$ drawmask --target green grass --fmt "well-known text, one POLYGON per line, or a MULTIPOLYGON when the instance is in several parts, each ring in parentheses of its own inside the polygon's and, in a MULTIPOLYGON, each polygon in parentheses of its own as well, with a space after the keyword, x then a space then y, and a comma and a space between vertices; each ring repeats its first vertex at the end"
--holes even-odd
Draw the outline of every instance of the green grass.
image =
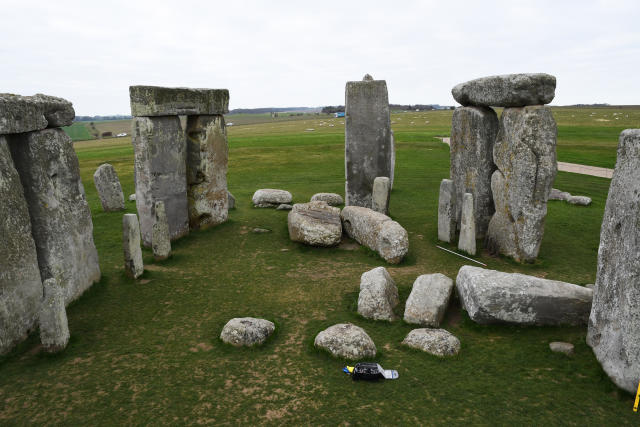
POLYGON ((86 125, 86 122, 75 122, 70 126, 63 127, 63 129, 69 136, 73 141, 79 141, 95 139, 93 135, 89 131, 86 125))
MULTIPOLYGON (((123 272, 120 213, 103 213, 91 177, 97 166, 106 160, 116 167, 126 196, 133 192, 133 156, 129 138, 76 143, 82 177, 92 213, 103 278, 67 309, 72 337, 68 347, 60 356, 46 356, 39 352, 37 332, 0 361, 0 424, 172 424, 195 423, 230 424, 540 424, 637 425, 639 418, 632 410, 632 396, 616 390, 585 343, 586 327, 544 328, 475 325, 454 299, 442 326, 460 338, 463 348, 458 356, 442 360, 404 347, 399 344, 412 327, 399 321, 390 324, 362 319, 355 311, 361 273, 384 264, 399 287, 401 301, 396 311, 401 315, 413 282, 418 275, 439 272, 454 278, 465 261, 437 249, 437 199, 440 180, 449 174, 449 148, 432 137, 447 133, 450 112, 415 113, 394 116, 397 144, 396 179, 391 201, 391 215, 409 231, 410 251, 403 263, 392 267, 367 250, 317 249, 289 241, 285 211, 252 208, 250 198, 255 189, 269 187, 291 190, 296 202, 306 201, 314 192, 344 192, 344 145, 342 119, 319 119, 229 127, 229 188, 238 201, 226 224, 193 234, 173 243, 173 258, 155 263, 149 251, 144 252, 146 272, 138 282, 126 278, 123 272), (313 339, 320 330, 338 322, 352 322, 365 328, 380 351, 375 360, 401 374, 399 380, 376 383, 354 383, 340 370, 345 363, 313 348, 313 339), (219 332, 228 319, 240 316, 264 317, 277 322, 276 335, 262 347, 239 350, 219 342, 219 332), (549 352, 548 343, 556 339, 576 344, 576 355, 570 358, 549 352), (255 226, 273 230, 265 235, 249 232, 255 226)), ((494 269, 519 272, 582 284, 594 282, 599 235, 609 180, 559 172, 555 187, 594 198, 591 207, 572 206, 562 202, 550 202, 540 257, 536 264, 524 265, 482 253, 478 258, 494 269)), ((135 212, 135 204, 127 201, 127 212, 135 212)))

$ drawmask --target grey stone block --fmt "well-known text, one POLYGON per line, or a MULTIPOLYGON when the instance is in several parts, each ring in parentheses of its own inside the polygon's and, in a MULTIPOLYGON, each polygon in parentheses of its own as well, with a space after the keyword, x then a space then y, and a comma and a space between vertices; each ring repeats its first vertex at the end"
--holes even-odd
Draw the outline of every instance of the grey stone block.
POLYGON ((290 239, 295 242, 299 242, 313 246, 329 247, 339 244, 342 236, 342 228, 340 216, 340 209, 335 207, 329 206, 325 201, 315 201, 310 203, 295 204, 288 215, 288 228, 290 239))
POLYGON ((125 214, 123 217, 123 243, 124 263, 125 273, 130 277, 135 279, 141 276, 144 270, 144 266, 142 256, 140 236, 140 228, 137 215, 133 214, 125 214))
POLYGON ((434 329, 424 328, 422 329, 415 329, 410 332, 403 341, 402 344, 428 353, 439 357, 452 356, 459 353, 461 345, 459 339, 444 329, 434 329))
POLYGON ((314 341, 314 346, 325 350, 337 357, 355 360, 375 357, 377 350, 373 341, 362 328, 352 324, 348 323, 346 324, 336 324, 318 333, 314 341))
POLYGON ((389 204, 391 189, 391 185, 389 177, 376 177, 374 181, 372 196, 372 204, 371 208, 375 211, 383 214, 388 215, 389 208, 389 204))
POLYGON ((421 325, 438 328, 443 319, 451 297, 454 285, 453 280, 443 274, 437 273, 418 276, 414 283, 410 294, 406 302, 404 317, 404 321, 408 323, 421 325))
POLYGON ((552 75, 541 73, 532 73, 530 74, 509 74, 484 77, 459 84, 452 89, 453 96, 456 101, 465 106, 471 105, 484 106, 517 107, 547 104, 551 102, 555 96, 556 78, 552 75))
POLYGON ((152 249, 155 260, 163 260, 169 257, 171 250, 171 242, 169 232, 169 228, 164 205, 164 202, 156 200, 154 208, 155 220, 152 229, 152 249))
POLYGON ((235 209, 235 204, 236 200, 234 196, 229 192, 227 190, 228 200, 228 209, 235 209))
POLYGON ((449 179, 443 179, 440 185, 438 209, 438 239, 446 242, 453 243, 456 235, 456 199, 453 181, 449 179))
POLYGON ((0 94, 0 134, 14 134, 40 130, 47 128, 66 126, 71 125, 75 116, 75 112, 71 103, 61 98, 39 94, 32 96, 23 96, 11 94, 0 94))
POLYGON ((44 295, 39 314, 39 321, 40 337, 44 350, 50 353, 56 353, 65 349, 70 337, 67 315, 65 307, 65 289, 55 278, 49 278, 43 282, 44 295))
POLYGON ((476 237, 474 204, 473 195, 469 193, 465 193, 463 197, 461 219, 461 226, 458 244, 458 249, 472 255, 476 255, 476 237))
POLYGON ((114 168, 111 164, 106 163, 99 166, 93 175, 94 183, 100 199, 103 210, 107 212, 124 210, 125 208, 123 191, 117 174, 114 168))
POLYGON ((265 319, 247 317, 242 318, 233 318, 226 323, 221 332, 220 339, 224 342, 236 346, 244 346, 251 347, 251 346, 263 344, 267 339, 275 330, 275 324, 265 319))
POLYGON ((283 204, 290 204, 292 201, 292 197, 291 193, 285 190, 275 189, 258 189, 252 197, 252 201, 255 207, 263 208, 268 207, 277 207, 283 204))
POLYGON ((323 201, 332 206, 336 206, 343 205, 344 201, 341 195, 334 193, 316 193, 311 197, 310 201, 323 201))
POLYGON ((181 115, 222 115, 228 113, 229 93, 228 89, 175 88, 152 86, 130 86, 129 90, 131 107, 131 115, 136 116, 158 116, 181 115))
POLYGON ((366 272, 361 275, 357 312, 364 317, 370 319, 391 321, 397 318, 393 311, 399 302, 398 288, 386 269, 383 267, 378 267, 366 272))

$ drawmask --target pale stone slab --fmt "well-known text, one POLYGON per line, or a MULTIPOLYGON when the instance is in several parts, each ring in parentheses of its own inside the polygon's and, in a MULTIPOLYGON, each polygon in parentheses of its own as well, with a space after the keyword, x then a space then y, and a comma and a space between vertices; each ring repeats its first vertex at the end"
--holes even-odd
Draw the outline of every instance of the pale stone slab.
POLYGON ((142 256, 140 234, 140 228, 137 215, 133 214, 125 214, 123 217, 123 241, 124 263, 125 273, 130 277, 136 279, 141 276, 144 270, 144 266, 142 256))
POLYGON ((44 350, 50 353, 56 353, 65 349, 70 337, 67 315, 65 305, 65 289, 55 278, 49 278, 43 282, 44 295, 39 314, 39 323, 40 337, 44 350))
POLYGON ((358 299, 358 306, 357 310, 359 314, 366 318, 377 320, 384 320, 391 321, 398 317, 394 314, 393 310, 399 301, 397 286, 387 271, 384 267, 377 267, 362 274, 360 284, 360 291, 358 299))
POLYGON ((455 100, 463 105, 511 107, 519 107, 533 105, 541 105, 550 103, 555 96, 556 78, 551 75, 543 73, 524 73, 522 74, 509 74, 484 77, 459 84, 452 89, 452 94, 455 100))
POLYGON ((168 224, 164 204, 162 201, 156 201, 154 210, 155 220, 152 229, 152 249, 155 260, 163 260, 168 258, 171 252, 171 243, 168 224))
POLYGON ((432 327, 438 327, 443 319, 451 297, 454 285, 453 280, 442 274, 438 273, 418 276, 413 285, 412 290, 406 302, 404 317, 404 321, 408 323, 432 327))
POLYGON ((403 341, 402 344, 428 353, 439 357, 452 356, 459 353, 461 345, 459 339, 444 329, 434 329, 424 328, 422 329, 415 329, 411 331, 403 341))
POLYGON ((572 356, 574 353, 574 345, 570 343, 562 342, 551 342, 550 344, 549 342, 549 347, 552 352, 561 353, 562 353, 568 356, 572 356))
POLYGON ((295 242, 299 242, 313 246, 329 247, 339 244, 342 236, 342 228, 340 216, 340 209, 335 207, 329 206, 325 201, 315 201, 302 204, 295 204, 288 215, 288 228, 290 239, 295 242))
POLYGON ((234 318, 228 321, 223 328, 220 335, 220 339, 224 342, 238 347, 243 346, 249 347, 257 345, 263 344, 267 339, 275 330, 275 324, 265 319, 247 317, 242 318, 234 318))
POLYGON ((124 210, 125 208, 123 191, 117 174, 114 168, 111 164, 106 163, 99 166, 93 175, 94 183, 100 199, 103 210, 107 212, 124 210))
POLYGON ((344 204, 344 200, 343 200, 342 196, 336 193, 316 193, 311 197, 310 201, 323 201, 332 206, 338 206, 344 204))
POLYGON ((475 216, 473 195, 469 193, 465 193, 463 197, 461 217, 461 225, 458 245, 458 249, 472 255, 476 255, 476 239, 475 216))
POLYGON ((453 243, 456 236, 456 201, 454 185, 452 180, 448 179, 442 179, 440 186, 438 208, 438 239, 446 242, 453 243))
POLYGON ((373 341, 362 328, 352 324, 349 323, 345 324, 336 324, 320 332, 315 338, 314 343, 315 347, 322 348, 335 356, 352 360, 375 357, 377 350, 373 341))
POLYGON ((372 196, 372 204, 371 208, 375 211, 383 214, 388 215, 389 208, 389 204, 391 188, 391 183, 388 177, 376 177, 374 181, 372 196))
POLYGON ((290 204, 292 201, 292 196, 290 192, 284 190, 276 189, 260 189, 256 191, 252 197, 252 201, 255 207, 263 208, 268 207, 277 207, 282 204, 290 204))
POLYGON ((222 115, 228 113, 229 93, 227 89, 176 88, 152 86, 130 86, 129 90, 131 106, 131 115, 136 116, 166 116, 189 115, 222 115))

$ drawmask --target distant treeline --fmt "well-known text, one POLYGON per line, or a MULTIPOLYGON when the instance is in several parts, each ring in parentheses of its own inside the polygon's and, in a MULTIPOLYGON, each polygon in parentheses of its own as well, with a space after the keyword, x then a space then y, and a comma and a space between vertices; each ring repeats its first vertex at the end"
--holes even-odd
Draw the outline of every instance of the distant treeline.
POLYGON ((247 108, 240 108, 231 110, 228 114, 261 114, 275 112, 306 112, 311 113, 320 111, 318 107, 287 107, 283 108, 279 107, 266 107, 264 108, 255 108, 251 109, 247 108))
POLYGON ((75 121, 90 121, 88 122, 96 121, 117 120, 121 120, 130 119, 133 117, 130 115, 113 115, 109 116, 77 116, 75 117, 75 121))
MULTIPOLYGON (((389 106, 391 110, 416 111, 426 111, 444 109, 453 109, 454 107, 445 106, 441 106, 437 104, 430 104, 426 105, 422 104, 409 105, 397 104, 390 104, 389 106)), ((321 112, 324 113, 330 114, 338 112, 345 112, 345 106, 341 105, 337 106, 327 106, 322 108, 321 112)))

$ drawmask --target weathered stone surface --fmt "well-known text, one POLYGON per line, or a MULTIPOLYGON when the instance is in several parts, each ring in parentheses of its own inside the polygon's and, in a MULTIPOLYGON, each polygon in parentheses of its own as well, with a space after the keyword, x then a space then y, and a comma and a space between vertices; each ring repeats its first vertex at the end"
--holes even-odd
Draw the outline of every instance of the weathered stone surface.
POLYGON ((231 193, 227 191, 228 199, 228 209, 235 209, 235 198, 231 193))
POLYGON ((222 115, 228 113, 229 93, 227 89, 174 88, 151 86, 129 86, 132 116, 166 116, 189 115, 222 115))
POLYGON ((457 229, 460 229, 460 223, 463 194, 468 193, 473 194, 475 217, 475 226, 478 239, 485 237, 489 222, 495 211, 491 187, 491 176, 496 169, 493 159, 493 150, 499 127, 499 122, 495 111, 487 107, 459 107, 454 112, 452 119, 452 125, 450 143, 450 177, 453 182, 456 200, 456 210, 455 217, 457 224, 457 229))
POLYGON ((136 184, 136 204, 139 218, 143 244, 147 247, 151 246, 152 226, 155 220, 153 209, 155 201, 160 200, 164 202, 168 221, 171 239, 175 240, 189 233, 186 169, 186 140, 180 124, 180 119, 176 116, 165 117, 134 117, 132 121, 132 142, 134 147, 136 184))
POLYGON ((125 273, 130 277, 135 279, 141 276, 144 270, 144 268, 140 243, 140 230, 138 218, 136 214, 125 214, 123 217, 123 240, 124 262, 125 273))
POLYGON ((128 198, 129 201, 136 201, 136 194, 134 193, 135 194, 130 194, 128 198))
POLYGON ((271 230, 263 228, 257 227, 252 229, 252 233, 256 234, 260 234, 269 233, 271 232, 271 230))
POLYGON ((155 219, 152 229, 152 249, 155 260, 160 260, 167 259, 171 252, 171 244, 168 223, 164 206, 164 202, 156 200, 154 209, 155 219))
POLYGON ((556 149, 557 128, 550 109, 544 105, 520 108, 508 108, 503 111, 500 122, 500 128, 494 148, 494 161, 498 168, 492 176, 492 189, 496 211, 489 224, 487 236, 487 242, 489 249, 512 257, 518 261, 532 262, 537 257, 544 231, 544 222, 547 211, 547 201, 557 172, 556 149))
POLYGON ((377 350, 373 341, 362 328, 349 323, 345 324, 336 324, 320 332, 316 337, 314 343, 315 346, 326 350, 335 356, 352 360, 375 357, 377 350))
POLYGON ((293 205, 287 204, 281 204, 277 206, 276 210, 285 210, 289 211, 293 209, 293 205))
POLYGON ((323 201, 332 206, 338 206, 344 204, 342 196, 336 193, 316 193, 311 197, 310 201, 323 201))
POLYGON ((574 345, 570 343, 562 342, 551 342, 549 345, 550 351, 558 353, 562 353, 568 356, 572 356, 574 353, 574 345))
POLYGON ((121 186, 118 176, 114 168, 111 164, 105 163, 98 167, 93 176, 94 181, 101 203, 103 210, 107 212, 123 210, 125 209, 123 192, 121 186))
POLYGON ((418 276, 413 285, 412 290, 406 302, 404 316, 404 321, 408 323, 432 327, 438 327, 443 319, 451 297, 454 285, 453 280, 442 274, 438 273, 418 276))
POLYGON ((617 153, 617 160, 607 199, 601 230, 597 272, 592 309, 590 314, 587 340, 604 370, 617 386, 634 394, 640 378, 640 256, 640 227, 638 223, 640 216, 640 129, 629 129, 623 131, 620 136, 617 153))
POLYGON ((252 197, 252 201, 255 207, 276 207, 282 204, 290 204, 292 201, 292 196, 290 192, 284 190, 274 189, 258 189, 252 197))
POLYGON ((372 204, 371 208, 375 211, 383 214, 388 216, 389 207, 390 191, 391 193, 390 181, 388 177, 376 177, 374 181, 372 196, 372 204))
POLYGON ((71 103, 61 98, 38 94, 34 96, 24 96, 9 94, 0 94, 0 134, 11 134, 22 133, 44 129, 48 127, 58 127, 71 125, 75 116, 75 112, 71 103))
POLYGON ((40 306, 39 319, 40 340, 45 351, 52 353, 60 352, 65 349, 70 337, 68 322, 65 306, 65 289, 55 278, 49 278, 43 282, 44 298, 40 306))
POLYGON ((572 196, 568 198, 567 202, 570 204, 583 206, 587 206, 591 204, 592 200, 592 199, 586 196, 576 196, 572 195, 572 196))
POLYGON ((228 321, 221 331, 220 338, 224 342, 236 346, 250 346, 259 345, 265 342, 270 335, 275 331, 275 324, 265 319, 247 317, 242 318, 234 318, 228 321))
POLYGON ((554 188, 552 188, 549 196, 548 200, 552 200, 567 201, 571 196, 571 194, 567 192, 564 192, 554 188))
POLYGON ((19 341, 26 337, 27 332, 33 327, 37 320, 43 293, 35 244, 32 237, 30 217, 21 182, 13 163, 6 137, 0 135, 0 234, 1 238, 0 251, 0 355, 6 353, 19 341))
POLYGON ((390 114, 386 82, 382 80, 347 81, 345 95, 345 172, 346 182, 345 187, 346 205, 356 206, 371 207, 372 200, 372 187, 375 178, 383 176, 391 178, 393 169, 392 162, 394 158, 392 137, 390 126, 390 114))
POLYGON ((584 287, 568 283, 519 274, 513 274, 464 265, 459 271, 456 280, 456 286, 462 305, 473 321, 483 324, 498 323, 509 323, 527 325, 579 325, 586 324, 591 306, 593 291, 584 287))
POLYGON ((403 344, 416 349, 424 351, 433 355, 441 357, 448 356, 452 356, 458 354, 461 346, 459 339, 444 329, 432 329, 425 328, 421 329, 415 329, 410 332, 403 341, 403 344))
POLYGON ((360 284, 360 291, 358 299, 358 313, 364 317, 376 320, 393 320, 397 317, 393 311, 399 301, 397 286, 387 271, 384 267, 378 267, 362 274, 360 284))
POLYGON ((329 206, 324 200, 300 204, 295 204, 288 215, 288 227, 290 239, 295 242, 299 242, 314 246, 321 246, 325 247, 334 246, 340 243, 342 232, 342 228, 340 216, 340 209, 335 207, 329 206))
POLYGON ((453 181, 449 179, 442 179, 440 186, 438 208, 438 239, 446 242, 453 243, 456 235, 456 201, 453 181))
POLYGON ((227 178, 228 148, 225 124, 223 116, 207 116, 202 115, 187 117, 187 190, 189 213, 189 224, 192 229, 204 228, 222 223, 228 219, 228 203, 227 178))
POLYGON ((30 214, 33 236, 37 251, 41 279, 56 278, 65 289, 65 303, 69 304, 100 278, 99 260, 93 238, 93 227, 91 215, 80 176, 79 163, 70 138, 60 129, 47 129, 39 131, 10 136, 9 143, 14 163, 19 174, 30 214))
POLYGON ((552 188, 548 200, 556 200, 565 201, 571 204, 578 205, 587 206, 592 203, 592 199, 586 196, 574 196, 567 192, 564 192, 554 188, 552 188))
POLYGON ((452 94, 455 100, 463 105, 511 107, 518 107, 547 104, 551 102, 555 96, 556 78, 552 75, 541 73, 532 73, 528 74, 510 74, 484 77, 459 84, 452 89, 452 94))
POLYGON ((476 240, 475 217, 473 195, 469 193, 465 193, 463 197, 462 205, 460 233, 458 245, 458 249, 472 255, 476 255, 476 240))
POLYGON ((343 228, 348 235, 362 245, 364 245, 377 252, 384 259, 389 263, 396 264, 400 262, 409 250, 408 232, 398 223, 387 216, 364 207, 356 206, 346 206, 341 213, 343 228))

